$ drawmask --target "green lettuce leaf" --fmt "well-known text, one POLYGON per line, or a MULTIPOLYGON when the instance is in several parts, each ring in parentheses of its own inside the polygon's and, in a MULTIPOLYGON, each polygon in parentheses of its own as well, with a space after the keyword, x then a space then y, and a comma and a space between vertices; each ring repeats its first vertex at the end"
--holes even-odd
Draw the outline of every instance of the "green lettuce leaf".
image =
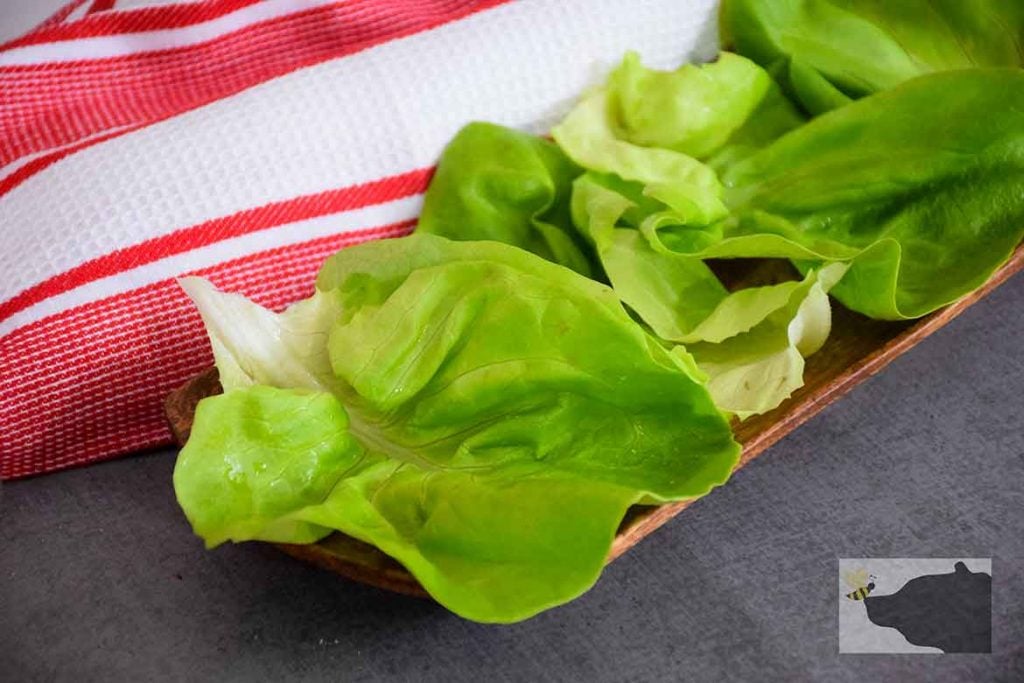
POLYGON ((768 143, 803 123, 803 118, 784 96, 767 72, 744 57, 724 51, 715 62, 702 65, 684 64, 672 72, 645 68, 636 53, 629 52, 618 68, 611 73, 606 84, 608 117, 617 138, 636 145, 674 150, 716 166, 726 159, 733 160, 768 143))
POLYGON ((730 167, 723 175, 732 215, 723 228, 724 236, 759 240, 770 234, 794 247, 792 257, 810 263, 841 259, 841 249, 857 250, 849 271, 832 293, 848 307, 879 319, 917 318, 953 301, 982 284, 1008 258, 1024 234, 1024 134, 1024 71, 1013 69, 976 69, 926 75, 819 117, 752 156, 730 167), (799 256, 800 248, 817 256, 799 256))
POLYGON ((715 172, 707 165, 684 153, 669 149, 639 146, 618 138, 608 113, 607 90, 599 89, 586 96, 552 132, 552 136, 565 153, 580 166, 599 173, 612 174, 623 180, 638 184, 644 195, 667 205, 688 223, 706 225, 728 214, 721 199, 722 187, 715 172))
POLYGON ((720 25, 723 44, 763 66, 777 78, 788 93, 814 115, 843 106, 852 100, 893 87, 912 78, 932 72, 988 66, 1021 66, 1024 62, 1021 38, 1024 33, 1024 3, 1007 0, 723 0, 720 25))
POLYGON ((701 259, 684 256, 664 250, 657 251, 636 227, 630 225, 626 215, 640 207, 629 198, 615 190, 608 179, 587 172, 575 182, 572 197, 572 211, 574 223, 593 243, 600 262, 617 296, 664 340, 681 341, 709 316, 729 292, 701 259))
POLYGON ((175 465, 174 482, 177 497, 196 534, 202 537, 209 548, 227 541, 255 538, 274 542, 312 543, 329 534, 333 530, 295 515, 298 500, 302 505, 326 499, 344 476, 363 462, 363 449, 350 433, 347 415, 340 403, 329 393, 279 389, 262 385, 247 385, 201 401, 196 408, 193 430, 175 465))
POLYGON ((740 290, 727 296, 709 317, 696 328, 689 338, 702 340, 685 346, 698 366, 708 376, 707 387, 717 406, 743 419, 775 409, 803 384, 804 359, 819 350, 828 337, 831 327, 831 309, 827 293, 843 277, 848 265, 834 262, 818 271, 810 271, 803 280, 740 290))
POLYGON ((494 124, 472 123, 460 130, 445 149, 425 197, 417 231, 459 240, 494 240, 519 247, 588 276, 593 275, 590 256, 572 228, 568 211, 571 182, 581 172, 553 142, 494 124))
POLYGON ((196 277, 184 277, 177 281, 193 301, 201 315, 212 347, 221 385, 226 390, 261 384, 315 390, 330 390, 338 384, 331 370, 326 343, 331 323, 341 314, 341 302, 337 292, 317 290, 311 298, 293 304, 280 314, 276 314, 238 295, 219 292, 206 280, 196 277))
POLYGON ((308 393, 256 385, 203 400, 198 408, 193 434, 180 456, 173 476, 179 500, 196 532, 212 546, 226 540, 256 539, 294 543, 314 542, 336 529, 373 544, 403 562, 441 603, 465 617, 486 621, 513 621, 577 596, 597 579, 619 520, 637 495, 632 489, 556 471, 543 473, 509 465, 481 469, 419 465, 362 446, 351 433, 343 404, 330 393, 308 393))
POLYGON ((677 222, 688 225, 706 226, 728 215, 715 169, 736 162, 801 124, 802 118, 785 98, 766 72, 749 60, 734 54, 722 53, 716 62, 699 66, 686 64, 671 72, 645 68, 635 53, 628 53, 620 66, 609 77, 604 86, 585 95, 564 120, 552 129, 552 136, 568 157, 581 167, 595 173, 610 175, 634 188, 627 193, 640 195, 671 212, 677 222))
MULTIPOLYGON (((803 270, 833 262, 849 262, 851 267, 832 293, 848 307, 878 319, 920 318, 980 286, 1010 255, 1024 234, 1024 204, 1019 193, 1024 171, 1024 74, 1021 70, 977 69, 923 76, 820 117, 729 167, 721 175, 730 216, 711 225, 695 225, 690 216, 643 201, 634 188, 603 182, 633 203, 623 216, 643 233, 650 248, 661 254, 698 258, 789 258, 803 270), (942 111, 941 117, 921 114, 942 111)), ((696 318, 703 314, 707 303, 698 299, 696 318)))
POLYGON ((516 248, 492 242, 454 242, 428 234, 355 246, 332 257, 320 272, 317 297, 331 298, 296 327, 293 309, 276 316, 192 280, 190 287, 207 320, 223 317, 233 323, 211 326, 219 346, 218 365, 244 369, 258 384, 241 383, 220 396, 204 400, 174 473, 178 499, 195 528, 210 543, 255 539, 308 543, 334 529, 373 544, 400 560, 440 602, 461 615, 481 621, 516 621, 575 597, 595 582, 625 509, 637 501, 663 502, 702 495, 728 477, 740 451, 688 355, 665 349, 629 318, 609 288, 516 248), (296 340, 323 342, 332 379, 323 381, 323 355, 296 340), (260 335, 244 331, 246 316, 256 317, 260 335))
POLYGON ((717 406, 743 419, 775 408, 803 384, 804 358, 819 349, 830 332, 831 314, 827 293, 849 268, 846 263, 833 263, 799 281, 743 289, 729 293, 701 258, 655 249, 641 231, 624 219, 637 205, 607 185, 606 180, 587 173, 574 183, 572 211, 576 224, 592 241, 616 294, 664 341, 683 344, 708 381, 708 388, 717 406))

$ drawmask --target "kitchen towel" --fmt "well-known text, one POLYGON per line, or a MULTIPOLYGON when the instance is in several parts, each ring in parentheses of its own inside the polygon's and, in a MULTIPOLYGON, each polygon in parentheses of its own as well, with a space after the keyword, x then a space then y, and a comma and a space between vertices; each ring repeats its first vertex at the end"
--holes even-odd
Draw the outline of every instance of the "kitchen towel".
POLYGON ((196 273, 275 309, 311 293, 316 269, 331 252, 360 241, 404 234, 412 230, 433 165, 447 141, 467 121, 488 120, 540 133, 565 113, 582 90, 597 81, 631 48, 650 65, 665 68, 715 56, 715 0, 214 0, 138 6, 104 0, 69 2, 41 27, 0 47, 0 478, 19 478, 170 443, 161 403, 168 392, 213 362, 198 316, 174 279, 196 273))

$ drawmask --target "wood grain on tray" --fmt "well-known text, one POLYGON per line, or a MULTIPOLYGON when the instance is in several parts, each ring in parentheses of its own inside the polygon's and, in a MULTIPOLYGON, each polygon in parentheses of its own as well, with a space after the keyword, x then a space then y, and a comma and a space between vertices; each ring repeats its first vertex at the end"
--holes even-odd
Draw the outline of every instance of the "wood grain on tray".
MULTIPOLYGON (((1024 249, 1023 245, 982 287, 953 304, 920 320, 909 322, 888 322, 871 320, 833 303, 833 330, 823 348, 807 360, 804 386, 774 411, 735 424, 734 432, 743 449, 737 469, 752 460, 777 441, 951 320, 1016 273, 1024 269, 1024 249)), ((397 562, 374 547, 336 532, 318 543, 310 545, 276 544, 286 553, 354 580, 396 592, 421 596, 426 594, 413 577, 397 562)), ((203 398, 221 392, 215 369, 209 369, 170 394, 165 403, 165 410, 172 431, 179 446, 187 440, 196 404, 203 398)), ((691 500, 657 507, 636 507, 630 510, 620 528, 609 555, 610 562, 685 509, 691 500)), ((767 263, 755 273, 748 271, 739 276, 724 273, 724 279, 736 282, 754 277, 762 283, 779 266, 778 262, 767 263)))

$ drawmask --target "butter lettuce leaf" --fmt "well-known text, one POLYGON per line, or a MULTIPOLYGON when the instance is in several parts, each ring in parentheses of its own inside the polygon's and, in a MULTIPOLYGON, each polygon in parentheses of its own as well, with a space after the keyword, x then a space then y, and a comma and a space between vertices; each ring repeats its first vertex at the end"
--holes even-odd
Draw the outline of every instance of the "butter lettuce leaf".
POLYGON ((588 276, 593 275, 591 256, 572 227, 568 211, 571 182, 581 172, 554 143, 536 136, 489 123, 471 123, 460 130, 445 149, 425 197, 417 231, 459 240, 494 240, 519 247, 588 276))
POLYGON ((665 348, 631 319, 609 288, 519 249, 493 242, 453 242, 430 234, 353 246, 328 259, 317 281, 318 295, 331 301, 296 330, 293 308, 279 315, 256 311, 250 302, 192 283, 207 321, 221 316, 239 324, 211 325, 220 342, 218 363, 245 369, 255 381, 201 402, 190 439, 179 457, 174 479, 179 501, 197 531, 211 544, 254 539, 307 543, 334 529, 373 544, 400 560, 440 602, 461 615, 481 621, 516 621, 575 597, 595 582, 625 509, 634 502, 663 502, 702 495, 728 477, 740 451, 721 412, 716 408, 690 358, 665 348), (322 341, 332 378, 321 382, 324 353, 295 353, 296 339, 322 341), (262 340, 240 329, 246 315, 259 317, 262 340), (306 364, 309 373, 268 369, 306 364))
POLYGON ((1024 175, 1024 71, 1017 69, 975 69, 929 74, 818 117, 753 154, 726 166, 720 175, 729 216, 709 225, 695 224, 689 215, 648 203, 626 184, 606 184, 634 204, 622 216, 642 232, 653 251, 699 258, 788 258, 804 271, 838 261, 851 265, 832 293, 847 307, 878 319, 918 318, 946 305, 981 285, 1010 255, 1024 234, 1024 202, 1019 191, 1024 175))
POLYGON ((1020 67, 1024 62, 1021 38, 1024 33, 1024 3, 1000 0, 722 0, 720 27, 723 45, 757 62, 774 75, 790 95, 814 115, 840 107, 855 99, 891 88, 915 77, 940 71, 993 66, 1020 67))
POLYGON ((612 174, 623 180, 638 184, 644 195, 667 205, 687 222, 701 225, 710 223, 728 214, 722 201, 722 187, 715 172, 708 166, 690 155, 671 149, 641 146, 618 137, 609 115, 608 92, 604 89, 598 89, 587 95, 552 131, 552 136, 565 153, 580 166, 597 173, 612 174))
POLYGON ((553 128, 552 137, 575 163, 592 172, 610 175, 637 186, 636 192, 667 207, 678 220, 687 224, 708 225, 728 214, 721 201, 722 189, 715 170, 748 155, 803 123, 803 117, 784 96, 766 72, 751 61, 732 53, 722 53, 715 62, 698 66, 686 64, 671 72, 645 68, 635 53, 628 53, 619 67, 611 73, 603 87, 588 92, 562 122, 553 128))
POLYGON ((592 241, 617 296, 664 341, 679 344, 703 374, 716 405, 742 419, 774 409, 803 384, 804 358, 820 349, 831 329, 831 310, 827 294, 849 268, 845 262, 830 263, 819 272, 811 270, 802 281, 789 281, 774 285, 745 288, 729 293, 701 258, 654 247, 637 227, 625 218, 636 205, 601 178, 588 173, 575 181, 572 208, 575 222, 592 241))
POLYGON ((220 292, 205 279, 197 277, 183 277, 177 281, 192 300, 201 316, 212 347, 221 385, 226 391, 259 384, 316 390, 328 390, 337 384, 331 370, 326 343, 330 326, 340 313, 340 299, 336 292, 316 291, 312 297, 295 303, 279 314, 263 308, 240 295, 220 292))
POLYGON ((783 94, 767 72, 755 63, 737 54, 722 52, 714 62, 702 65, 684 64, 675 70, 665 71, 644 67, 637 54, 630 52, 607 79, 607 115, 617 138, 637 145, 674 150, 707 162, 714 167, 761 147, 802 124, 805 119, 783 94))
POLYGON ((255 538, 275 542, 312 543, 331 533, 332 529, 295 516, 297 508, 327 498, 344 475, 353 471, 364 459, 363 449, 348 431, 349 422, 343 407, 330 393, 301 390, 285 390, 250 384, 201 401, 196 408, 192 433, 178 457, 174 473, 174 484, 178 500, 194 530, 210 548, 227 541, 255 538))
POLYGON ((700 340, 686 345, 700 370, 708 376, 707 387, 717 406, 743 419, 774 409, 791 396, 793 391, 803 386, 804 360, 823 346, 831 330, 831 308, 827 293, 843 277, 848 265, 834 262, 818 271, 811 270, 801 281, 790 281, 774 285, 743 289, 728 295, 688 338, 700 340))
POLYGON ((616 295, 664 340, 682 341, 711 313, 729 293, 703 260, 653 248, 646 237, 628 219, 628 215, 639 208, 630 198, 616 191, 608 179, 589 173, 575 181, 572 198, 572 215, 577 228, 591 240, 616 295))
POLYGON ((557 471, 541 472, 536 467, 444 468, 412 463, 363 445, 350 429, 344 405, 333 395, 255 385, 203 400, 197 410, 193 435, 179 457, 174 477, 179 500, 194 528, 212 546, 224 541, 254 539, 295 543, 313 542, 336 530, 373 544, 402 562, 440 602, 461 615, 481 621, 515 621, 579 595, 597 580, 619 521, 638 493, 633 489, 557 471))
POLYGON ((804 265, 842 258, 841 249, 856 249, 849 271, 832 293, 848 307, 873 317, 885 319, 917 318, 947 304, 981 285, 1010 255, 1024 234, 1024 202, 1020 190, 1024 181, 1024 71, 1017 69, 977 69, 928 74, 821 116, 725 171, 722 176, 731 213, 722 234, 760 240, 767 234, 818 256, 793 256, 804 265))

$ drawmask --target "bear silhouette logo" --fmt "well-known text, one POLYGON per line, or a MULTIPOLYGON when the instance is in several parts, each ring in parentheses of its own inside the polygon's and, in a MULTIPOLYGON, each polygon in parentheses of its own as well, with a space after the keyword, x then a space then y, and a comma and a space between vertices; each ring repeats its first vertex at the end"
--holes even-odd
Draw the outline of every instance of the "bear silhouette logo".
POLYGON ((991 559, 981 558, 863 558, 839 560, 839 651, 845 653, 992 653, 992 588, 991 559))

